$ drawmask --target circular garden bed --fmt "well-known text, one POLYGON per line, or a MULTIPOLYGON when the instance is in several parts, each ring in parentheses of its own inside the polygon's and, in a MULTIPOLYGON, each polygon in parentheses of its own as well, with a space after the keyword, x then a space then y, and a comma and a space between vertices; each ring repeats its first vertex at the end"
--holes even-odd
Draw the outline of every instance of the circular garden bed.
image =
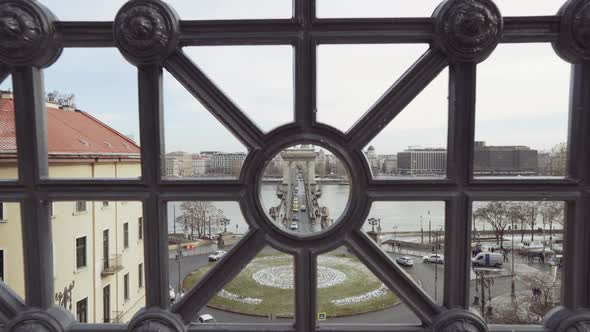
MULTIPOLYGON (((294 310, 294 272, 292 256, 280 254, 259 255, 209 302, 208 306, 228 311, 252 315, 272 315, 276 317, 292 317, 294 310)), ((385 309, 399 303, 397 297, 390 291, 361 263, 354 257, 344 254, 336 255, 328 254, 319 256, 318 261, 318 300, 318 312, 325 312, 328 317, 351 315, 385 309)), ((183 281, 183 287, 188 290, 195 285, 204 273, 216 263, 210 263, 190 273, 183 281)))

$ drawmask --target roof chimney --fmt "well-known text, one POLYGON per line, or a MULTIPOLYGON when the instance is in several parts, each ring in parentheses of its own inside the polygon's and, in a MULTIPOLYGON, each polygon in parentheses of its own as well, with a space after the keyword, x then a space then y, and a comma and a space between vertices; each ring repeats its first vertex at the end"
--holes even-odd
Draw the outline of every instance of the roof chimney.
POLYGON ((59 108, 65 111, 73 112, 77 110, 76 109, 74 106, 62 105, 63 106, 59 106, 59 108))
POLYGON ((8 90, 4 91, 5 90, 0 90, 0 99, 13 99, 13 92, 8 90))

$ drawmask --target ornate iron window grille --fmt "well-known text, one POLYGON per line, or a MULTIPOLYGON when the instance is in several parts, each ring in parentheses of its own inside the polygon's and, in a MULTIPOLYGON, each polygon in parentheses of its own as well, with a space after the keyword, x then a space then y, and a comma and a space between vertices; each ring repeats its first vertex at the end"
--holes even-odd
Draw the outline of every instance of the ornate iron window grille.
POLYGON ((122 7, 113 22, 59 21, 47 8, 32 0, 1 0, 0 5, 0 82, 12 73, 15 98, 19 180, 0 182, 0 200, 20 202, 24 242, 26 304, 21 302, 5 285, 0 283, 0 319, 9 331, 190 331, 310 331, 318 329, 315 318, 317 255, 346 244, 371 270, 411 308, 422 321, 422 326, 390 325, 354 325, 322 324, 319 330, 342 331, 449 331, 524 330, 587 331, 590 327, 590 273, 590 27, 590 0, 568 0, 556 16, 503 17, 491 0, 445 0, 429 18, 316 19, 314 0, 294 0, 292 19, 181 21, 171 8, 159 0, 131 0, 122 7), (572 64, 568 144, 568 176, 563 180, 477 180, 472 176, 475 105, 476 68, 500 43, 550 42, 561 57, 572 64), (64 47, 117 47, 138 70, 142 176, 139 180, 60 180, 48 178, 47 152, 42 71, 56 60, 64 47), (543 327, 490 325, 468 311, 469 242, 471 202, 475 200, 538 200, 542 199, 566 201, 565 262, 563 277, 562 306, 548 314, 543 327), (54 305, 49 201, 74 200, 142 200, 145 225, 146 310, 140 311, 129 324, 74 324, 72 315, 54 305), (342 221, 327 232, 303 238, 284 233, 271 226, 260 204, 257 185, 263 164, 284 146, 299 142, 314 143, 331 147, 343 160, 351 172, 352 195, 342 221), (346 134, 316 121, 316 45, 347 43, 427 43, 431 46, 346 134), (182 46, 199 45, 292 45, 295 52, 295 121, 265 134, 222 93, 182 51, 182 46), (361 149, 387 125, 446 66, 450 68, 447 179, 427 181, 374 181, 361 149), (248 147, 249 153, 238 180, 232 181, 170 181, 162 178, 163 135, 162 77, 163 67, 182 83, 211 113, 248 147), (436 304, 359 230, 372 202, 388 200, 443 200, 446 204, 446 263, 443 307, 436 304), (166 202, 173 200, 238 200, 251 229, 235 247, 180 301, 169 308, 167 264, 166 202), (267 244, 295 255, 295 324, 239 324, 186 325, 197 312, 267 244))

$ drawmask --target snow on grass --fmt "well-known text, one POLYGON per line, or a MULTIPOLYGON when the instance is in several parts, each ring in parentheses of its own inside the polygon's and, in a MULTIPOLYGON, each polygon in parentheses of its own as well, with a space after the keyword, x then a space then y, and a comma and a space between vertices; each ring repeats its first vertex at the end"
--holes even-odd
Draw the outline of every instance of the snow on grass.
MULTIPOLYGON (((265 286, 283 289, 293 289, 294 285, 294 271, 292 265, 284 265, 280 266, 275 266, 262 269, 252 274, 252 278, 258 283, 265 286)), ((319 288, 325 288, 334 286, 346 281, 346 274, 343 273, 333 268, 319 265, 317 275, 318 275, 317 286, 319 288)))
POLYGON ((252 304, 256 305, 262 303, 262 299, 246 297, 227 291, 223 288, 217 295, 224 298, 236 301, 247 304, 252 304))
POLYGON ((343 298, 339 299, 331 300, 330 303, 338 305, 346 305, 355 304, 367 301, 381 297, 386 295, 389 289, 382 283, 381 286, 374 290, 360 295, 343 298))

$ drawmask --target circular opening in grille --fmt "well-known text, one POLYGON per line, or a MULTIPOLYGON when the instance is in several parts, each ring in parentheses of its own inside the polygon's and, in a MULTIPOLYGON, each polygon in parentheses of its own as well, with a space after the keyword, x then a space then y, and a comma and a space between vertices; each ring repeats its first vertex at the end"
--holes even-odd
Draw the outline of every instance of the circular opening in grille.
POLYGON ((284 231, 304 236, 324 231, 338 222, 348 203, 350 196, 350 175, 345 165, 337 155, 322 147, 311 144, 301 144, 288 147, 277 154, 268 162, 264 170, 260 185, 260 200, 273 225, 284 231))

